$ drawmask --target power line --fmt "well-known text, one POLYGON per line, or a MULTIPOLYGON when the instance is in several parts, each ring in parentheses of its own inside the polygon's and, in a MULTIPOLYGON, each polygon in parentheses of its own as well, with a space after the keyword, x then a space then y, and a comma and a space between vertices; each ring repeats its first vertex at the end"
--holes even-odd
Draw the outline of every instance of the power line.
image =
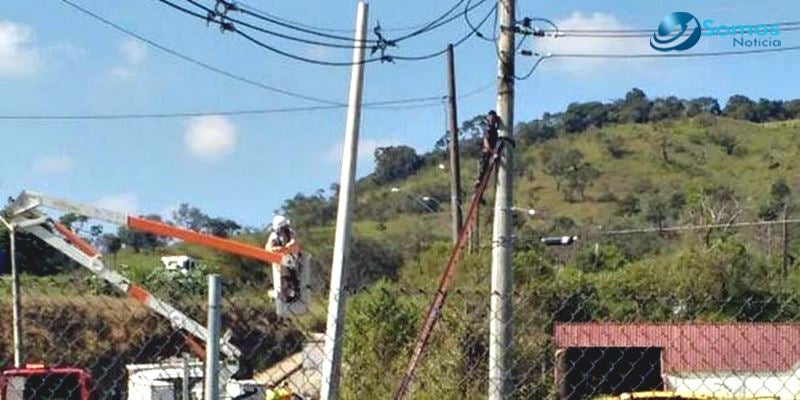
MULTIPOLYGON (((591 32, 569 32, 559 31, 561 32, 551 34, 548 36, 557 38, 564 37, 602 38, 645 38, 650 37, 654 34, 652 31, 648 33, 629 32, 619 33, 591 32)), ((800 27, 791 27, 782 29, 781 32, 791 32, 800 30, 800 27)), ((687 36, 691 33, 687 31, 683 36, 687 36)))
POLYGON ((37 115, 33 114, 23 115, 0 115, 0 120, 13 121, 53 121, 76 120, 120 120, 143 119, 158 119, 181 118, 204 116, 226 116, 249 115, 257 115, 311 111, 340 109, 344 107, 343 105, 329 105, 325 106, 315 106, 265 109, 217 111, 195 111, 163 113, 140 113, 118 114, 95 114, 53 115, 37 115))
MULTIPOLYGON (((472 0, 468 0, 468 1, 465 7, 465 12, 463 14, 466 23, 476 36, 481 39, 487 41, 495 43, 497 39, 496 34, 496 16, 495 18, 494 27, 492 30, 492 38, 486 38, 484 34, 480 32, 479 27, 475 27, 472 23, 469 17, 469 13, 466 10, 469 9, 472 0)), ((496 12, 496 5, 495 10, 496 12)))
MULTIPOLYGON (((347 106, 344 103, 298 93, 276 87, 256 80, 232 73, 224 69, 193 58, 185 54, 161 44, 152 39, 148 38, 102 16, 76 4, 70 0, 60 0, 64 3, 86 15, 118 31, 136 39, 172 56, 215 73, 245 84, 256 87, 263 90, 313 102, 340 107, 347 106)), ((382 100, 363 103, 364 108, 371 108, 377 106, 386 106, 407 104, 417 102, 425 102, 440 98, 442 96, 427 96, 423 97, 389 100, 382 100)))
POLYGON ((107 19, 93 12, 74 3, 70 0, 60 0, 64 3, 90 17, 95 19, 112 28, 127 35, 135 38, 161 51, 187 62, 232 79, 270 92, 282 94, 291 97, 323 104, 336 105, 343 105, 344 103, 329 100, 308 95, 298 93, 283 89, 239 75, 230 72, 220 68, 196 59, 172 49, 153 40, 143 36, 123 26, 107 19))
MULTIPOLYGON (((645 33, 652 34, 656 31, 653 29, 578 29, 560 29, 556 30, 552 29, 546 29, 542 32, 549 33, 586 33, 590 34, 599 33, 617 34, 634 33, 645 33)), ((756 25, 776 26, 780 27, 785 26, 796 26, 800 25, 800 21, 784 21, 784 22, 761 24, 756 25)), ((702 31, 709 31, 706 29, 702 29, 702 31)))
POLYGON ((800 46, 790 46, 786 47, 781 47, 762 49, 756 49, 736 51, 703 52, 693 53, 669 53, 665 54, 655 53, 625 54, 589 53, 555 53, 546 55, 549 58, 588 58, 611 59, 659 58, 684 58, 703 57, 726 56, 784 52, 800 50, 800 46))
MULTIPOLYGON (((302 43, 312 45, 335 48, 350 49, 361 47, 366 47, 364 44, 356 46, 349 44, 343 44, 323 42, 316 40, 302 38, 285 34, 271 30, 231 17, 226 14, 222 15, 210 8, 194 0, 185 0, 207 12, 205 17, 199 15, 209 22, 214 21, 215 16, 221 17, 221 26, 225 27, 225 22, 227 21, 267 34, 288 40, 302 43)), ((167 1, 166 4, 175 6, 167 1)), ((349 42, 355 41, 350 38, 349 42)), ((196 13, 192 15, 198 16, 196 13)), ((190 13, 190 11, 185 11, 190 13)))
MULTIPOLYGON (((352 66, 354 62, 334 62, 306 57, 297 55, 270 45, 236 28, 234 24, 225 20, 220 21, 187 9, 168 0, 157 0, 160 2, 186 14, 210 23, 218 24, 223 31, 231 31, 246 39, 252 43, 264 49, 284 57, 311 64, 326 66, 352 66)), ((359 61, 360 65, 379 61, 386 61, 385 57, 379 57, 359 61)), ((211 13, 216 12, 192 0, 187 1, 211 13)), ((232 21, 228 16, 227 19, 232 21)))
MULTIPOLYGON (((351 29, 329 29, 319 28, 309 25, 275 16, 251 6, 244 4, 244 7, 239 7, 238 11, 257 19, 297 31, 330 39, 348 41, 353 42, 353 38, 344 36, 329 34, 318 31, 339 32, 355 32, 351 29)), ((368 39, 364 42, 371 43, 376 42, 373 40, 368 39)))
MULTIPOLYGON (((239 1, 237 4, 241 10, 246 10, 262 15, 289 25, 292 28, 299 27, 306 28, 313 31, 313 34, 319 34, 322 32, 328 32, 351 33, 355 30, 351 28, 331 28, 316 26, 278 16, 243 2, 239 1)), ((393 28, 383 28, 383 31, 390 32, 398 32, 416 30, 426 25, 428 23, 418 23, 413 25, 393 28)), ((343 39, 348 39, 350 38, 338 36, 343 39)))
POLYGON ((784 223, 789 224, 800 223, 800 219, 782 219, 784 220, 761 221, 756 221, 722 224, 687 225, 658 228, 640 228, 617 230, 603 231, 603 230, 592 232, 587 235, 591 236, 624 235, 639 233, 654 233, 698 230, 707 229, 730 228, 734 228, 756 226, 782 224, 784 223))
MULTIPOLYGON (((35 122, 58 121, 92 121, 115 120, 137 120, 186 118, 202 116, 239 116, 277 114, 286 113, 335 110, 345 108, 345 104, 329 105, 241 110, 218 110, 196 111, 148 113, 70 114, 0 114, 0 121, 24 121, 35 122)), ((430 96, 413 98, 389 100, 380 100, 363 104, 369 105, 368 110, 404 110, 428 108, 440 106, 445 96, 430 96)), ((470 97, 484 91, 495 83, 490 81, 489 84, 482 86, 459 95, 459 99, 470 97)))
MULTIPOLYGON (((490 10, 479 23, 475 29, 471 29, 468 33, 453 44, 454 48, 462 44, 474 35, 477 31, 488 19, 497 9, 497 4, 490 9, 490 10)), ((392 59, 410 61, 419 61, 434 58, 442 55, 447 52, 447 48, 436 52, 424 55, 416 56, 391 56, 392 59)), ((468 12, 465 8, 465 16, 468 12)), ((482 0, 482 2, 486 0, 482 0)))

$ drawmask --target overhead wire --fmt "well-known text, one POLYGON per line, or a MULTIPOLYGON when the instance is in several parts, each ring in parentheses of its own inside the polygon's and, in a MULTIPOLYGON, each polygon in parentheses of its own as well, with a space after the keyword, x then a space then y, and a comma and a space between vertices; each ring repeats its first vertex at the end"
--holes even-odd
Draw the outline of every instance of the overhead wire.
POLYGON ((494 27, 492 31, 492 38, 486 38, 484 34, 480 32, 478 28, 473 25, 469 17, 469 13, 466 10, 469 9, 472 0, 468 0, 465 7, 465 12, 463 14, 465 21, 469 27, 477 37, 483 40, 491 42, 496 42, 497 38, 496 29, 496 11, 497 9, 495 5, 495 18, 494 27))
MULTIPOLYGON (((654 33, 654 29, 578 29, 564 28, 557 31, 548 29, 542 30, 546 33, 583 33, 592 34, 601 33, 614 34, 637 33, 646 33, 650 34, 654 33)), ((758 25, 776 26, 780 27, 785 26, 796 26, 800 25, 800 21, 785 21, 774 23, 760 24, 758 25)), ((707 31, 707 29, 703 29, 703 31, 707 31)))
POLYGON ((215 73, 246 84, 268 91, 299 99, 325 104, 338 105, 343 103, 291 91, 267 84, 256 80, 232 73, 224 69, 196 59, 185 54, 170 48, 114 22, 79 5, 70 0, 59 0, 61 1, 74 9, 116 30, 134 38, 172 56, 215 73))
MULTIPOLYGON (((330 32, 351 33, 355 31, 353 28, 331 28, 312 25, 302 22, 281 17, 253 6, 245 2, 237 1, 236 3, 240 9, 248 9, 248 11, 257 13, 263 16, 270 17, 270 23, 272 19, 288 24, 291 28, 299 27, 306 28, 313 31, 308 33, 317 34, 321 32, 330 32)), ((388 32, 399 32, 415 30, 426 25, 428 22, 407 26, 388 28, 383 28, 383 31, 388 32)), ((347 38, 343 37, 339 36, 339 38, 347 38)))
MULTIPOLYGON (((442 50, 427 54, 423 55, 415 56, 391 56, 391 58, 395 60, 416 61, 424 60, 434 58, 442 55, 447 52, 447 48, 442 49, 442 50)), ((476 30, 471 30, 467 34, 455 42, 453 44, 453 48, 457 47, 462 44, 470 38, 475 34, 476 30)), ((497 5, 494 5, 486 15, 479 23, 476 28, 480 28, 497 9, 497 5)), ((466 9, 465 13, 469 12, 466 9)))
MULTIPOLYGON (((212 72, 228 78, 263 90, 317 103, 342 107, 346 106, 345 102, 340 102, 299 93, 280 88, 266 83, 230 72, 224 69, 199 60, 171 48, 108 19, 77 4, 70 0, 60 0, 65 4, 78 11, 124 34, 134 38, 154 48, 188 63, 198 66, 212 72)), ((424 97, 371 101, 362 103, 365 108, 370 108, 379 106, 402 105, 417 102, 427 102, 440 96, 426 96, 424 97)))
POLYGON ((668 53, 664 54, 658 53, 621 54, 605 53, 553 53, 548 55, 548 58, 589 58, 612 59, 658 58, 689 58, 704 57, 727 56, 784 52, 800 50, 800 45, 793 46, 759 49, 732 51, 702 52, 692 53, 668 53))
MULTIPOLYGON (((356 62, 349 61, 345 62, 336 62, 316 59, 295 54, 278 48, 268 44, 248 34, 237 28, 231 23, 209 17, 198 13, 176 4, 169 0, 156 0, 186 14, 210 23, 219 25, 223 31, 229 30, 256 45, 264 49, 284 57, 311 64, 323 66, 334 66, 338 67, 351 66, 355 64, 363 64, 372 63, 378 61, 385 61, 385 57, 381 57, 371 58, 356 62)), ((189 2, 210 12, 214 11, 193 0, 186 0, 189 2)))
MULTIPOLYGON (((235 116, 262 115, 301 112, 335 110, 345 108, 347 104, 337 104, 335 105, 327 105, 296 107, 232 110, 216 110, 148 113, 111 113, 105 114, 101 113, 93 114, 86 113, 80 114, 0 114, 0 121, 26 121, 39 122, 50 121, 135 120, 158 119, 186 118, 202 116, 235 116)), ((362 103, 367 110, 405 110, 438 107, 446 96, 443 95, 390 100, 381 100, 362 103)), ((468 98, 488 89, 494 82, 486 84, 457 96, 458 99, 468 98)))
MULTIPOLYGON (((285 34, 258 26, 227 15, 223 16, 223 22, 226 20, 238 25, 244 26, 257 31, 284 39, 311 45, 335 48, 350 49, 368 47, 364 45, 343 44, 324 42, 316 40, 302 38, 285 34)), ((208 20, 216 14, 216 11, 194 0, 185 0, 197 7, 203 9, 207 14, 204 19, 208 20)), ((357 41, 350 37, 347 41, 350 42, 357 41)))

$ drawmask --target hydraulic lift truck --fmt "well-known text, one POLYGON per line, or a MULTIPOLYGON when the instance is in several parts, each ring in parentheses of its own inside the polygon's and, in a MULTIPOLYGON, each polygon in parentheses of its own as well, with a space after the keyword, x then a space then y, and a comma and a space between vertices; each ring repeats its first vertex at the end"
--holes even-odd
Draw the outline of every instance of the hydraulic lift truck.
MULTIPOLYGON (((183 333, 188 347, 199 359, 204 357, 204 345, 208 339, 207 328, 169 304, 157 298, 143 287, 131 282, 126 278, 105 265, 99 252, 87 242, 66 227, 46 215, 41 209, 46 208, 79 215, 147 233, 175 238, 191 243, 272 264, 274 288, 268 294, 275 299, 277 316, 297 315, 307 312, 306 305, 310 295, 309 284, 309 272, 305 261, 294 254, 285 254, 268 251, 258 247, 181 228, 161 222, 69 201, 45 196, 31 191, 23 191, 6 210, 11 223, 16 230, 34 235, 124 293, 170 321, 173 327, 183 333), (300 283, 300 298, 293 302, 286 302, 283 296, 282 280, 275 264, 296 269, 300 283)), ((80 389, 80 400, 89 400, 88 379, 89 375, 79 369, 61 368, 49 368, 40 364, 39 368, 24 368, 4 371, 0 383, 0 400, 26 400, 36 398, 8 392, 13 383, 20 383, 27 379, 45 379, 49 376, 76 376, 80 389)), ((242 352, 230 342, 231 334, 228 330, 220 340, 220 351, 224 357, 220 375, 224 393, 232 397, 240 393, 226 393, 225 387, 239 370, 239 362, 242 352)), ((24 387, 12 386, 24 393, 24 387)))

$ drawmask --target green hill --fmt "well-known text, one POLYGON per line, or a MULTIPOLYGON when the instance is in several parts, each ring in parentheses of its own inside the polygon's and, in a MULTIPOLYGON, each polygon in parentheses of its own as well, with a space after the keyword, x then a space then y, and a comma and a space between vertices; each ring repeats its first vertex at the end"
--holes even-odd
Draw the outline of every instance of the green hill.
MULTIPOLYGON (((622 100, 610 103, 574 103, 564 113, 545 114, 541 119, 519 124, 516 130, 514 203, 516 207, 536 209, 536 214, 515 213, 513 381, 519 398, 544 398, 553 391, 551 327, 557 322, 598 320, 603 321, 800 321, 799 276, 794 259, 799 243, 792 224, 763 224, 797 215, 800 186, 800 102, 751 101, 733 96, 723 111, 713 98, 682 101, 674 98, 649 100, 634 89, 622 100), (538 243, 542 235, 579 235, 576 246, 549 248, 538 243), (752 226, 737 226, 749 221, 762 221, 752 226)), ((387 398, 394 389, 412 349, 417 330, 450 251, 449 174, 438 166, 447 160, 440 146, 425 155, 403 146, 384 148, 376 156, 376 172, 358 181, 354 243, 349 264, 344 389, 344 398, 387 398)), ((492 185, 485 196, 476 251, 465 255, 426 360, 417 376, 415 398, 483 398, 486 390, 490 272, 492 185)), ((218 271, 226 278, 226 296, 240 323, 248 315, 271 315, 248 328, 256 332, 275 320, 265 294, 270 284, 267 266, 191 245, 162 243, 140 251, 127 248, 105 258, 131 278, 172 301, 196 306, 203 292, 202 272, 218 271), (158 255, 188 254, 200 259, 208 268, 180 281, 162 273, 158 255)), ((335 186, 329 193, 299 194, 283 203, 312 262, 314 298, 310 314, 287 321, 285 329, 263 334, 273 347, 269 354, 252 356, 259 367, 297 348, 299 332, 323 331, 337 198, 335 186)), ((118 301, 109 289, 80 272, 66 271, 43 277, 26 277, 28 291, 70 302, 86 293, 118 301)), ((470 190, 475 177, 480 129, 477 117, 462 125, 462 182, 470 190)), ((233 237, 260 246, 266 234, 253 231, 233 237)), ((109 357, 109 349, 87 346, 81 360, 95 353, 109 357)))

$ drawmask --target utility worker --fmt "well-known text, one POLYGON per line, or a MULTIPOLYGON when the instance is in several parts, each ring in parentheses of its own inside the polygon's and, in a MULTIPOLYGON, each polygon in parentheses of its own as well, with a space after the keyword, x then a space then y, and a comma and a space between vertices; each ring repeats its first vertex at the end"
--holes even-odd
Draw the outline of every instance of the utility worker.
POLYGON ((499 134, 498 132, 501 124, 500 118, 499 118, 494 110, 490 110, 484 120, 484 132, 482 140, 479 173, 475 185, 477 187, 485 173, 493 157, 496 156, 496 150, 499 134))
POLYGON ((279 215, 274 215, 272 222, 272 226, 273 230, 268 237, 265 248, 270 251, 292 256, 293 262, 289 264, 279 263, 273 264, 273 271, 277 270, 280 275, 282 289, 280 295, 283 301, 290 302, 294 302, 300 298, 299 263, 301 255, 299 246, 295 238, 295 234, 290 226, 290 222, 285 216, 279 215))

